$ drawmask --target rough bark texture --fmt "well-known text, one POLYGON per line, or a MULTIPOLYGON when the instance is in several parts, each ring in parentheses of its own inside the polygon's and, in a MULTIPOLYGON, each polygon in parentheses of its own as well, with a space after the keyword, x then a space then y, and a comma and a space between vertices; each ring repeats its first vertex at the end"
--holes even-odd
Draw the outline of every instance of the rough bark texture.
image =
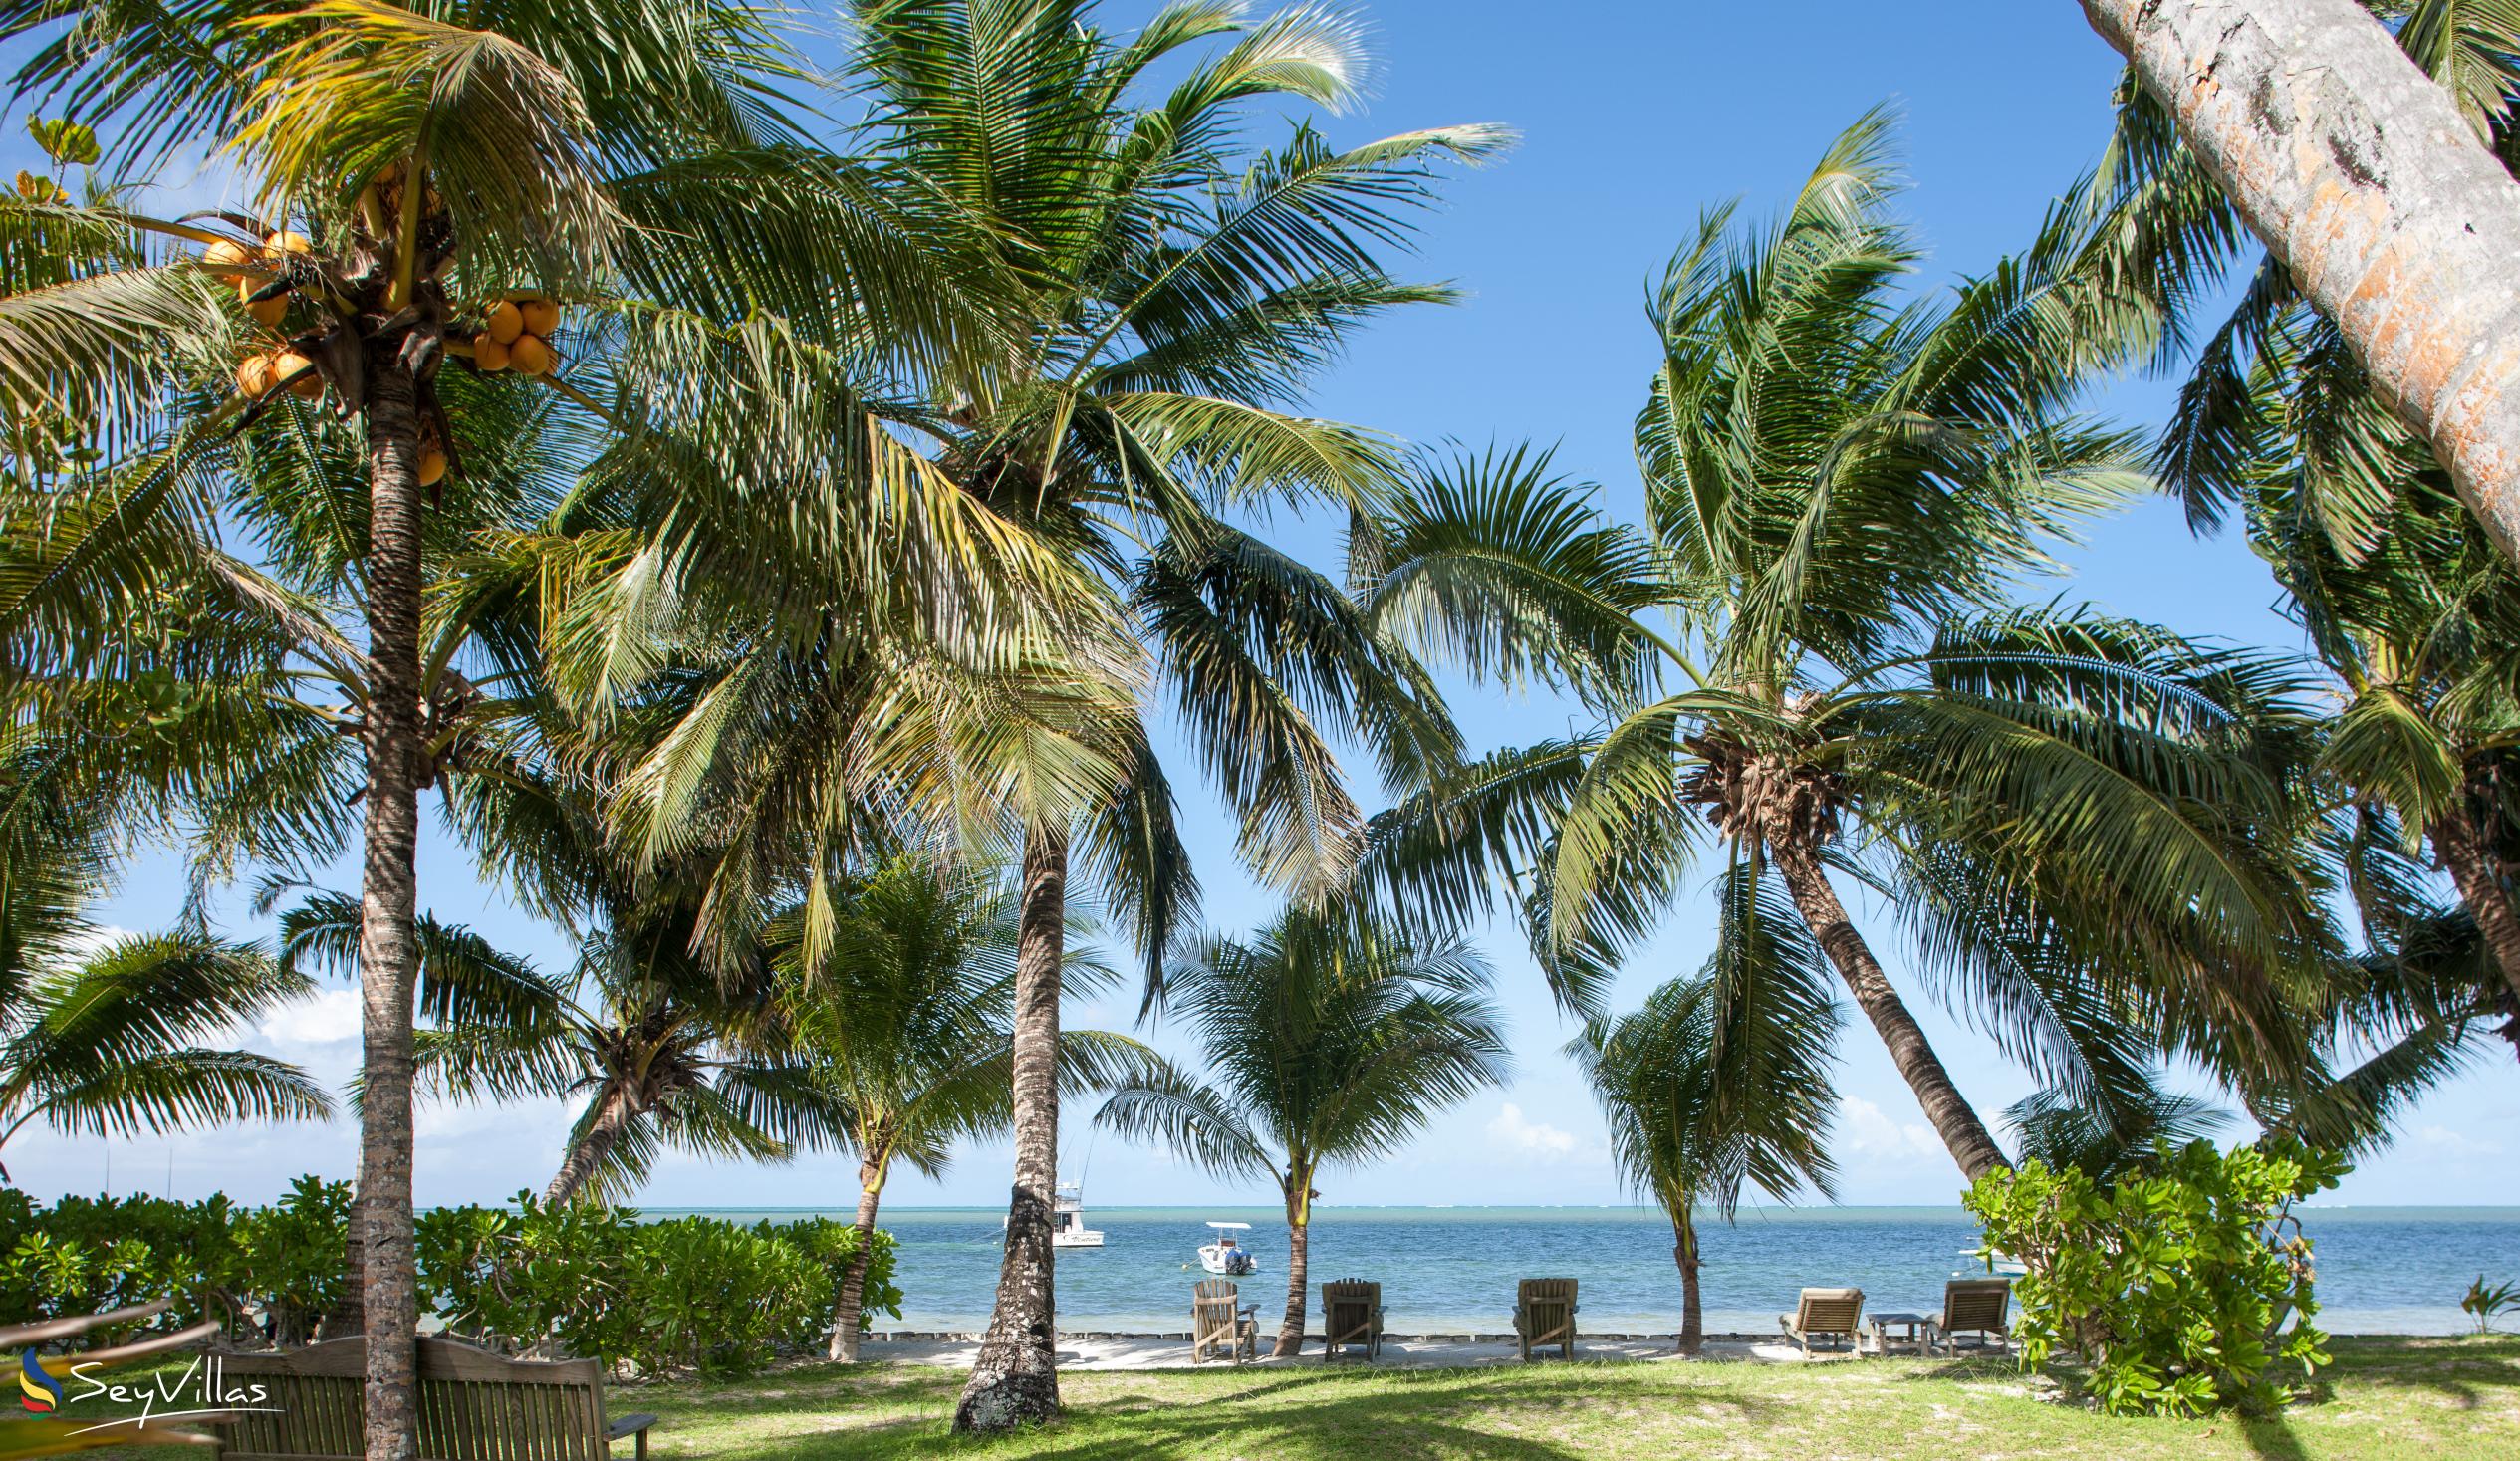
POLYGON ((2180 135, 2311 300, 2340 327, 2382 396, 2432 445, 2461 495, 2506 555, 2520 561, 2520 274, 2511 267, 2520 239, 2520 188, 2462 121, 2450 96, 2424 76, 2357 0, 2081 0, 2093 28, 2126 55, 2147 91, 2175 116, 2180 135))
POLYGON ((385 350, 371 357, 365 384, 371 457, 371 543, 368 561, 369 702, 366 708, 368 769, 360 955, 364 1037, 361 1156, 356 1218, 361 1255, 362 1312, 367 1339, 365 1453, 369 1461, 412 1461, 417 1456, 414 1372, 417 1312, 412 1194, 413 1014, 416 973, 416 808, 420 766, 420 492, 416 478, 418 420, 416 381, 385 350))
POLYGON ((1301 1354, 1307 1310, 1309 1227, 1308 1214, 1299 1212, 1289 1204, 1289 1254, 1285 1311, 1273 1352, 1278 1358, 1301 1354))
POLYGON ((2520 919, 2502 882, 2496 856, 2472 820, 2456 813, 2441 819, 2428 831, 2434 849, 2457 888, 2514 999, 2520 1002, 2520 919))
POLYGON ((1917 1023, 1894 991, 1829 883, 1817 858, 1799 848, 1776 851, 1772 857, 1810 930, 1829 955, 1855 999, 1882 1038, 1895 1064, 1960 1169, 1971 1180, 2010 1165, 1980 1119, 1959 1093, 1917 1023))
POLYGON ((1064 932, 1067 838, 1065 830, 1036 828, 1028 832, 1024 853, 1013 1045, 1014 1175, 1003 1262, 990 1325, 953 1418, 957 1433, 989 1433, 1053 1419, 1060 1410, 1055 1351, 1054 1219, 1059 1103, 1056 1077, 1064 932))
POLYGON ((1703 1343, 1703 1326, 1700 1285, 1700 1259, 1692 1217, 1684 1210, 1674 1219, 1675 1241, 1673 1254, 1681 1279, 1683 1298, 1682 1321, 1677 1342, 1677 1352, 1686 1355, 1697 1354, 1703 1343))
POLYGON ((837 1293, 834 1330, 828 1357, 853 1364, 858 1358, 862 1336, 864 1282, 871 1262, 873 1241, 876 1231, 883 1174, 871 1162, 862 1162, 859 1175, 862 1189, 856 1212, 857 1246, 837 1293))
POLYGON ((599 1098, 599 1112, 582 1139, 574 1144, 543 1194, 543 1203, 548 1206, 570 1202, 591 1178, 619 1140, 633 1114, 628 1099, 619 1089, 608 1089, 599 1098))

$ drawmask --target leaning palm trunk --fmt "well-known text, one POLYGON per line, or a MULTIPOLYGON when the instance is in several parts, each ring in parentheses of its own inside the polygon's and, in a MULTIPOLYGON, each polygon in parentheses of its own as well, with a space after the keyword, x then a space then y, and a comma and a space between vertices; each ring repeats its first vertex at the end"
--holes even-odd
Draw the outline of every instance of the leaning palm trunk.
POLYGON ((1804 849, 1788 848, 1775 851, 1773 859, 1801 915, 1888 1048, 1891 1058, 1964 1175, 1971 1180, 2010 1165, 1980 1119, 1959 1093, 1921 1030, 1894 990, 1841 903, 1816 857, 1804 849))
POLYGON ((1056 1368, 1054 1208, 1059 1104, 1056 1075, 1064 937, 1067 835, 1062 828, 1033 827, 1026 836, 1012 1049, 1015 1166, 1001 1275, 982 1347, 956 1409, 954 1427, 959 1433, 995 1432, 1054 1418, 1060 1407, 1056 1368))
POLYGON ((856 1213, 856 1245, 837 1294, 834 1332, 830 1341, 829 1358, 853 1364, 858 1358, 861 1339, 865 1278, 869 1269, 877 1224, 883 1173, 872 1162, 862 1162, 860 1172, 862 1190, 856 1213))
POLYGON ((1307 1309, 1309 1234, 1309 1199, 1290 1195, 1287 1204, 1289 1227, 1289 1251, 1286 1307, 1273 1353, 1275 1357, 1292 1357, 1301 1353, 1307 1309))
POLYGON ((412 1180, 417 791, 421 766, 419 617, 421 598, 417 390, 413 375, 384 347, 373 345, 366 379, 372 479, 371 543, 368 561, 369 702, 366 707, 367 789, 360 954, 364 1038, 361 1151, 356 1228, 366 1347, 365 1451, 368 1461, 409 1461, 417 1455, 414 1381, 417 1309, 412 1180))
POLYGON ((2520 562, 2520 296, 2509 288, 2510 253, 2520 235, 2520 187, 2471 132, 2448 93, 2430 81, 2357 0, 2081 0, 2092 26, 2127 57, 2147 91, 2175 118, 2180 135, 2307 296, 2338 326, 2381 396, 2431 444, 2462 498, 2507 557, 2520 562))
POLYGON ((1690 1201, 1683 1200, 1674 1206, 1674 1259, 1680 1275, 1683 1294, 1683 1314, 1676 1348, 1681 1355, 1694 1355, 1702 1348, 1703 1331, 1700 1284, 1700 1260, 1690 1201))
POLYGON ((600 1096, 598 1113, 584 1134, 574 1143, 541 1198, 546 1207, 570 1203, 605 1162, 635 1114, 630 1101, 618 1088, 609 1089, 600 1096))
POLYGON ((2429 830, 2430 840, 2479 930, 2481 938, 2515 1000, 2520 1002, 2520 919, 2503 884, 2495 854, 2473 820, 2462 808, 2440 818, 2429 830))

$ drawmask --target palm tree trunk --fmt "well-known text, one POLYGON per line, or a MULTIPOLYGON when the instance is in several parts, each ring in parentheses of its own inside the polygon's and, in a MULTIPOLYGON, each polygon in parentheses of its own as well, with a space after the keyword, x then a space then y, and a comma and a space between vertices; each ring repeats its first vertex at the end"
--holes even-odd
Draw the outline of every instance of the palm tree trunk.
POLYGON ((418 425, 416 381, 384 346, 372 347, 365 384, 371 463, 371 542, 368 561, 367 780, 360 959, 364 1034, 361 1156, 356 1213, 366 1347, 365 1453, 368 1461, 412 1461, 416 1457, 415 1348, 417 1313, 412 1180, 417 790, 420 777, 420 498, 416 475, 418 425))
POLYGON ((873 1161, 862 1161, 860 1169, 861 1192, 856 1215, 857 1244, 837 1295, 835 1325, 829 1351, 829 1358, 854 1364, 859 1356, 865 1278, 870 1265, 884 1172, 873 1161))
POLYGON ((1675 1236, 1674 1259, 1680 1274, 1683 1294, 1683 1314, 1676 1351, 1683 1355, 1695 1355, 1704 1343, 1700 1286, 1700 1258, 1690 1205, 1684 1202, 1675 1211, 1673 1219, 1675 1236))
POLYGON ((1900 1000, 1836 895, 1817 857, 1803 848, 1776 849, 1771 855, 1812 934, 1828 953, 1854 997, 1887 1046, 1893 1061, 1964 1175, 1971 1180, 2010 1165, 1982 1122, 1959 1093, 1917 1023, 1900 1000))
POLYGON ((1028 830, 1024 852, 1013 1035, 1013 1111, 1015 1166, 1003 1262, 989 1329, 955 1412, 954 1429, 961 1433, 992 1433, 1053 1419, 1060 1410, 1056 1363, 1054 1209, 1059 1108, 1057 1070, 1068 846, 1065 828, 1035 827, 1028 830))
POLYGON ((2520 187, 2478 140, 2446 92, 2426 78, 2358 0, 2081 0, 2092 27, 2127 57, 2144 87, 2175 118, 2180 136, 2319 310, 2338 325, 2377 390, 2448 465, 2456 490, 2508 558, 2520 561, 2520 294, 2509 290, 2511 241, 2520 238, 2520 187))
POLYGON ((2460 809, 2436 821, 2428 831, 2431 843, 2477 925, 2480 935, 2516 1002, 2520 1000, 2520 919, 2503 884, 2497 857, 2473 819, 2460 809))
POLYGON ((1289 1224, 1289 1251, 1285 1313, 1272 1354, 1277 1357, 1294 1357, 1301 1353, 1307 1310, 1309 1239, 1309 1172, 1297 1171, 1286 1184, 1286 1211, 1289 1224))
POLYGON ((583 1136, 575 1142, 543 1194, 542 1201, 546 1207, 568 1204, 597 1172, 634 1115, 627 1096, 617 1087, 608 1087, 599 1097, 598 1113, 583 1136))

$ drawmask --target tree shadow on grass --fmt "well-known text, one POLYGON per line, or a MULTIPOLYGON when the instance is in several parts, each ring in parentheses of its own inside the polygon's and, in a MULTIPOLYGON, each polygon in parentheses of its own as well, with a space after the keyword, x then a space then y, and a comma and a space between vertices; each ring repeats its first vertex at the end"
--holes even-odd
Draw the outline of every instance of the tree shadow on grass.
POLYGON ((694 1395, 693 1427, 715 1420, 715 1434, 691 1434, 688 1445, 667 1445, 669 1429, 659 1428, 660 1449, 736 1461, 801 1461, 807 1457, 890 1461, 950 1455, 1055 1455, 1065 1461, 1134 1461, 1137 1458, 1239 1456, 1373 1456, 1385 1461, 1436 1456, 1474 1461, 1573 1461, 1587 1451, 1553 1439, 1499 1432, 1500 1417, 1546 1433, 1553 1411, 1607 1403, 1649 1403, 1665 1414, 1702 1410, 1727 1425, 1761 1425, 1777 1403, 1724 1386, 1671 1384, 1669 1372, 1603 1365, 1556 1370, 1570 1385, 1499 1385, 1492 1371, 1340 1369, 1252 1374, 1248 1385, 1219 1372, 1196 1394, 1111 1389, 1127 1377, 1106 1372, 1085 1394, 1071 1393, 1067 1417, 1045 1433, 962 1443, 950 1436, 948 1418, 964 1377, 955 1371, 888 1377, 862 1385, 802 1384, 791 1393, 694 1395), (756 1416, 770 1422, 758 1436, 729 1435, 724 1427, 756 1416), (802 1432, 778 1421, 828 1417, 832 1426, 802 1432))

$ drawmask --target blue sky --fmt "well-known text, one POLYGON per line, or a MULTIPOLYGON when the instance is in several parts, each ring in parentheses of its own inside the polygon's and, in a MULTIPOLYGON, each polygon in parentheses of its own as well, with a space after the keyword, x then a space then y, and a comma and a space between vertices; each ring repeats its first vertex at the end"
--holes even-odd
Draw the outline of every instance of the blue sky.
MULTIPOLYGON (((1459 283, 1467 301, 1386 321, 1321 385, 1314 409, 1417 440, 1556 442, 1561 470, 1598 483, 1611 510, 1634 517, 1639 503, 1629 435, 1652 364, 1643 293, 1703 207, 1739 194, 1757 215, 1777 207, 1838 130, 1885 99, 1899 107, 1911 187, 1903 205, 1934 250, 1920 287, 1980 269, 2027 240, 2048 201, 2099 155, 2117 61, 2066 0, 1942 0, 1915 6, 1830 0, 1771 6, 1387 0, 1368 8, 1380 64, 1372 105, 1320 123, 1337 143, 1441 123, 1499 121, 1523 132, 1522 145, 1498 164, 1455 177, 1427 226, 1417 274, 1459 283)), ((1622 1200, 1593 1108, 1558 1050, 1568 1036, 1509 926, 1486 935, 1515 1037, 1518 1083, 1439 1116, 1410 1149, 1368 1170, 1332 1173, 1321 1185, 1328 1203, 1590 1203, 1622 1200)), ((2092 532, 2064 582, 2038 587, 2200 635, 2297 650, 2270 577, 2237 539, 2193 540, 2170 505, 2151 501, 2092 532)), ((114 1143, 111 1150, 31 1132, 10 1143, 11 1172, 37 1192, 113 1187, 269 1198, 298 1170, 350 1175, 356 1135, 348 1123, 114 1143)), ((2397 1147, 2351 1177, 2337 1199, 2362 1203, 2520 1203, 2520 1169, 2505 1149, 2520 1099, 2509 1064, 2492 1063, 2421 1106, 2397 1147)), ((1849 1203, 1950 1203, 1960 1179, 1868 1029, 1854 1020, 1845 1042, 1836 1147, 1849 1203)), ((423 1201, 495 1200, 549 1177, 567 1120, 556 1106, 425 1111, 417 1171, 423 1201)), ((669 1161, 643 1196, 648 1205, 845 1204, 855 1198, 852 1166, 811 1155, 784 1169, 669 1161)), ((1254 1202, 1268 1197, 1090 1134, 1073 1110, 1066 1124, 1067 1171, 1087 1175, 1095 1204, 1254 1202)), ((421 854, 424 895, 432 909, 557 966, 567 960, 563 941, 472 881, 462 852, 432 834, 421 854)), ((1940 1014, 1912 978, 1901 981, 1964 1092, 1989 1117, 2032 1087, 1987 1041, 1940 1014)), ((337 1077, 356 1063, 356 1004, 340 989, 255 1033, 255 1041, 337 1077)), ((1231 830, 1205 797, 1189 810, 1212 924, 1248 928, 1271 904, 1230 867, 1231 830)), ((1454 706, 1476 746, 1513 744, 1571 728, 1565 706, 1464 692, 1454 706)), ((892 1203, 997 1204, 1005 1196, 1006 1151, 988 1145, 967 1150, 941 1185, 904 1175, 887 1195, 892 1203)), ((1708 905, 1695 898, 1632 964, 1619 990, 1623 1005, 1704 957, 1708 905)), ((102 913, 113 925, 146 929, 172 917, 179 889, 160 859, 138 866, 102 913)), ((2140 378, 2117 384, 2099 404, 2131 420, 2157 420, 2171 387, 2140 378)), ((1896 979, 1905 957, 1883 909, 1859 907, 1896 979)), ((1125 1026, 1134 1000, 1071 1010, 1071 1023, 1125 1026)), ((9 117, 0 169, 26 161, 22 111, 9 117)), ((1327 529, 1286 527, 1283 537, 1317 556, 1334 546, 1327 529)), ((1106 23, 1128 27, 1152 8, 1138 0, 1106 0, 1106 23)))

